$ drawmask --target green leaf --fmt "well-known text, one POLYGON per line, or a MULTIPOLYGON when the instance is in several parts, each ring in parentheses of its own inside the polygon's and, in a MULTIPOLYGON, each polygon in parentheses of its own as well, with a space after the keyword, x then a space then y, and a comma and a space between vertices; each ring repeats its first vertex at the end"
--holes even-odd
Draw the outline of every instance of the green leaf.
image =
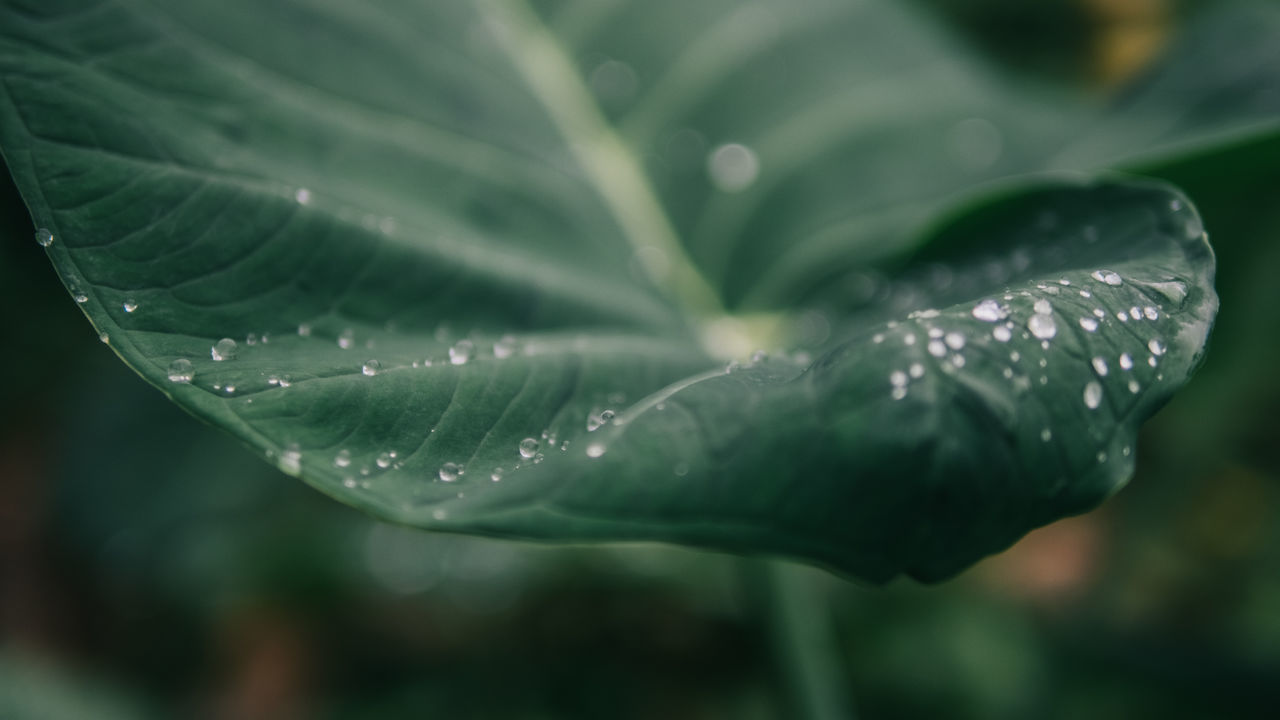
POLYGON ((1035 95, 1000 78, 920 17, 894 4, 578 3, 531 9, 517 2, 339 4, 330 2, 157 4, 134 1, 9 3, 0 12, 0 148, 37 225, 53 234, 48 255, 97 330, 126 363, 192 413, 228 431, 324 492, 389 520, 440 530, 555 540, 648 539, 799 557, 868 579, 946 577, 1039 524, 1093 506, 1130 476, 1135 430, 1198 365, 1215 309, 1212 256, 1191 203, 1171 188, 1123 179, 990 182, 1033 169, 1098 169, 1118 156, 1155 165, 1168 149, 1276 129, 1245 112, 1142 134, 1175 95, 1171 81, 1117 112, 1099 114, 1075 97, 1035 95))

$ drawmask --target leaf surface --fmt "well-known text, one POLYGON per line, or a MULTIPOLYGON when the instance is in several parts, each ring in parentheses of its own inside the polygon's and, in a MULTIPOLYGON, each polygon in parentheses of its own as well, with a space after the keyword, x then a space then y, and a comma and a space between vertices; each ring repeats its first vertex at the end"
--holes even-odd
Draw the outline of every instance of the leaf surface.
POLYGON ((1038 524, 1093 506, 1130 476, 1135 430, 1197 367, 1215 310, 1212 255, 1191 203, 1168 187, 1121 179, 986 183, 1032 169, 1096 169, 1118 153, 1155 163, 1158 149, 1239 132, 1268 132, 1261 111, 1210 118, 1142 138, 1109 129, 1143 127, 1179 75, 1118 115, 1097 115, 1074 97, 1034 97, 1002 80, 929 23, 892 3, 637 3, 572 3, 545 8, 514 3, 153 3, 7 3, 0 12, 0 147, 38 227, 51 231, 50 259, 103 338, 134 369, 190 412, 230 432, 322 491, 386 519, 439 530, 558 540, 648 539, 792 555, 877 581, 904 572, 929 580, 948 576, 1038 524), (768 356, 725 365, 758 344, 768 356))

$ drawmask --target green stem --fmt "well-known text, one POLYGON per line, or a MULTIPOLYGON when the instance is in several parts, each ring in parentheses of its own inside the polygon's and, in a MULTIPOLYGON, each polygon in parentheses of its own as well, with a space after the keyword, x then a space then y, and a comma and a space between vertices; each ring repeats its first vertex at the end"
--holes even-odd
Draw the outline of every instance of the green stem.
POLYGON ((853 720, 855 715, 827 598, 817 583, 816 571, 783 561, 750 560, 747 577, 768 616, 770 640, 790 708, 786 716, 809 720, 853 720))

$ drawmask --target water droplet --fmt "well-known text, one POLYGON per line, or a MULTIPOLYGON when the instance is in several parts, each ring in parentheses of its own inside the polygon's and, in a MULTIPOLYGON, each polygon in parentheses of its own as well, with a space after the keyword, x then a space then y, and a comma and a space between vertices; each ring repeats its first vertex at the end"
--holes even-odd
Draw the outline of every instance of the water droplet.
POLYGON ((351 455, 348 449, 341 449, 335 456, 333 460, 333 466, 340 468, 345 468, 351 465, 351 455))
POLYGON ((1043 340, 1047 340, 1055 337, 1057 330, 1053 315, 1038 313, 1033 315, 1028 319, 1027 326, 1031 333, 1037 338, 1043 340))
POLYGON ((1159 313, 1157 308, 1153 306, 1145 306, 1143 309, 1143 313, 1146 318, 1153 321, 1159 319, 1159 313))
POLYGON ((1090 381, 1084 386, 1083 397, 1085 405, 1090 409, 1094 409, 1098 408, 1101 402, 1103 390, 1101 385, 1096 381, 1090 381))
POLYGON ((362 373, 366 376, 374 376, 380 371, 381 367, 380 361, 376 359, 369 359, 362 365, 362 373))
POLYGON ((509 357, 514 353, 516 341, 512 335, 505 335, 493 344, 493 356, 498 359, 505 359, 509 357))
POLYGON ((919 363, 913 363, 909 368, 909 374, 911 378, 920 378, 925 374, 925 369, 923 365, 919 363))
POLYGON ((237 344, 232 338, 223 338, 213 345, 211 349, 211 356, 213 361, 222 361, 231 360, 235 358, 237 354, 237 344))
POLYGON ((438 471, 439 480, 443 482, 455 482, 463 472, 462 466, 452 462, 445 462, 438 471))
POLYGON ((1096 454, 1096 458, 1099 463, 1105 463, 1107 459, 1107 455, 1104 451, 1100 451, 1096 454))
POLYGON ((1135 380, 1130 380, 1128 383, 1128 387, 1129 391, 1133 394, 1137 394, 1140 389, 1140 384, 1135 380))
POLYGON ((707 169, 713 183, 721 192, 736 193, 745 190, 755 182, 760 172, 759 159, 753 150, 741 144, 729 143, 715 148, 708 156, 707 169))
POLYGON ((357 482, 354 477, 346 476, 342 482, 344 487, 351 489, 357 487, 357 482))
POLYGON ((1130 317, 1135 320, 1140 320, 1143 318, 1143 314, 1140 308, 1135 306, 1130 308, 1129 313, 1130 317))
POLYGON ((1092 312, 1094 316, 1100 319, 1105 317, 1105 311, 1100 308, 1095 308, 1092 312))
POLYGON ((1122 322, 1127 322, 1129 318, 1127 313, 1122 311, 1116 313, 1117 319, 1122 322))
POLYGON ((1042 299, 1034 301, 1033 308, 1035 313, 1045 315, 1050 315, 1053 311, 1052 306, 1049 301, 1042 299))
POLYGON ((944 337, 945 332, 940 328, 935 328, 937 327, 928 329, 928 336, 935 339, 944 337))
POLYGON ((673 467, 673 474, 679 477, 683 477, 687 475, 689 471, 689 465, 684 462, 678 462, 673 467))
POLYGON ((873 336, 872 341, 876 344, 881 344, 884 339, 884 333, 878 333, 873 336))
POLYGON ((296 476, 300 474, 300 469, 301 453, 297 444, 291 444, 282 451, 277 464, 280 470, 292 476, 296 476))
POLYGON ((235 392, 236 387, 232 384, 227 384, 224 389, 227 394, 231 394, 235 392))
POLYGON ((350 328, 346 328, 337 336, 337 344, 342 349, 350 349, 354 343, 354 331, 350 328))
POLYGON ((1043 442, 1049 442, 1052 438, 1052 433, 1051 429, 1046 427, 1040 432, 1040 437, 1043 442))
POLYGON ((137 310, 138 306, 136 302, 131 299, 123 301, 123 310, 127 313, 132 313, 137 310))
POLYGON ((1153 368, 1157 367, 1158 363, 1157 357, 1153 355, 1149 356, 1147 362, 1149 366, 1153 368))
POLYGON ((304 323, 298 325, 297 330, 297 334, 302 337, 310 337, 312 330, 309 324, 304 323))
POLYGON ((894 387, 891 392, 892 399, 896 401, 904 399, 908 393, 907 389, 904 387, 894 387))
POLYGON ((946 356, 947 350, 945 343, 939 340, 934 340, 929 342, 927 348, 929 353, 934 356, 940 358, 946 356))
POLYGON ((1127 445, 1122 448, 1122 454, 1126 457, 1130 456, 1132 451, 1130 446, 1127 445))
POLYGON ((467 363, 471 357, 474 349, 474 345, 470 340, 462 339, 449 348, 449 359, 451 364, 456 365, 462 365, 467 363))
POLYGON ((1105 377, 1108 373, 1108 366, 1106 360, 1102 357, 1094 357, 1091 361, 1094 371, 1100 376, 1105 377))
POLYGON ((1082 317, 1079 321, 1081 328, 1089 332, 1095 332, 1098 328, 1098 323, 1094 318, 1082 317))
POLYGON ((916 336, 912 333, 908 333, 903 337, 903 341, 905 345, 910 346, 914 345, 916 341, 916 336))
POLYGON ((1153 338, 1148 344, 1148 348, 1153 355, 1158 356, 1163 355, 1167 349, 1165 345, 1158 339, 1153 338))
POLYGON ((1019 351, 1012 351, 1010 354, 1010 358, 1012 362, 1019 362, 1021 357, 1019 351))
POLYGON ((1119 286, 1123 284, 1123 279, 1117 273, 1107 270, 1096 270, 1091 275, 1094 279, 1111 286, 1119 286))
POLYGON ((1132 357, 1128 352, 1121 354, 1119 358, 1119 364, 1122 369, 1127 371, 1132 369, 1134 365, 1132 357))
POLYGON ((895 370, 890 375, 890 384, 896 387, 904 387, 908 382, 908 378, 907 374, 899 370, 895 370))
POLYGON ((105 332, 102 332, 98 335, 99 341, 105 344, 109 344, 109 334, 105 332))
POLYGON ((965 338, 961 333, 953 332, 947 334, 944 339, 947 346, 954 350, 961 350, 965 345, 965 338))
POLYGON ((533 458, 538 452, 540 445, 539 441, 531 436, 520 441, 518 448, 520 454, 524 459, 533 458))
POLYGON ((35 233, 35 239, 38 244, 43 247, 49 247, 54 241, 54 237, 52 232, 46 228, 38 228, 35 233))
POLYGON ((987 322, 997 322, 1007 317, 1007 312, 994 300, 987 299, 982 301, 975 306, 972 311, 972 315, 978 319, 987 322))
POLYGON ((180 383, 188 383, 192 381, 194 377, 194 371, 192 363, 188 360, 184 358, 178 358, 171 362, 168 368, 168 378, 171 382, 180 383))
POLYGON ((1092 298, 1092 293, 1085 289, 1079 290, 1079 295, 1083 298, 1092 298))
POLYGON ((591 443, 586 448, 586 456, 593 458, 597 458, 601 456, 605 453, 606 449, 605 445, 601 443, 591 443))
POLYGON ((301 205, 308 205, 311 200, 311 192, 306 188, 298 188, 294 194, 295 201, 301 205))
POLYGON ((391 452, 384 452, 379 454, 375 460, 376 465, 380 468, 383 469, 390 467, 395 457, 395 453, 391 452))
POLYGON ((1002 325, 993 329, 992 334, 995 339, 1001 342, 1007 342, 1012 338, 1012 333, 1010 329, 1002 325))
POLYGON ((960 354, 956 354, 951 357, 950 361, 952 365, 958 368, 964 367, 966 361, 964 356, 960 354))

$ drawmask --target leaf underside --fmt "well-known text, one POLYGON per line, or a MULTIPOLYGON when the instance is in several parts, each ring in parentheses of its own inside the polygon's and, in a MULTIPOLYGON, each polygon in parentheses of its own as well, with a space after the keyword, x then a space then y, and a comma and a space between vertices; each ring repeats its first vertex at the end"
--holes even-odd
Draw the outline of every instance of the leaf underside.
POLYGON ((919 17, 891 3, 624 3, 526 7, 515 2, 381 3, 163 3, 8 2, 0 10, 0 148, 64 282, 102 337, 133 369, 195 415, 225 430, 324 492, 385 519, 435 530, 554 540, 653 540, 793 556, 869 580, 945 578, 1045 522, 1095 506, 1131 475, 1137 429, 1198 366, 1216 309, 1213 256, 1195 210, 1177 191, 1149 180, 1063 177, 972 188, 1033 169, 1099 170, 1106 159, 1260 128, 1249 113, 1139 133, 1166 108, 1150 97, 1098 118, 1072 98, 1025 98, 919 17), (771 318, 763 355, 726 365, 712 328, 748 326, 757 315, 771 318), (1088 116, 1095 135, 1072 136, 1088 116))

